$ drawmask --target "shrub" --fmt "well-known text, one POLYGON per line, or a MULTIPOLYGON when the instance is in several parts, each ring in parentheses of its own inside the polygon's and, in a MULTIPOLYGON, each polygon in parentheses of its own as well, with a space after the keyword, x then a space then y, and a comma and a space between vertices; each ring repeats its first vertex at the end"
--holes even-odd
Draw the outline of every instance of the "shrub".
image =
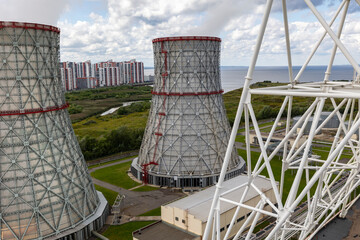
POLYGON ((83 109, 83 107, 75 104, 70 104, 69 108, 68 109, 69 114, 72 114, 81 113, 83 109))
POLYGON ((151 103, 148 101, 144 101, 140 102, 136 102, 131 104, 132 105, 121 107, 117 110, 117 114, 120 115, 127 115, 131 113, 138 112, 142 112, 148 109, 150 109, 151 103))
POLYGON ((125 126, 124 126, 112 131, 103 138, 99 140, 95 138, 87 136, 80 140, 80 147, 86 160, 90 160, 120 152, 123 152, 133 150, 141 148, 140 147, 144 132, 144 129, 132 129, 125 126))

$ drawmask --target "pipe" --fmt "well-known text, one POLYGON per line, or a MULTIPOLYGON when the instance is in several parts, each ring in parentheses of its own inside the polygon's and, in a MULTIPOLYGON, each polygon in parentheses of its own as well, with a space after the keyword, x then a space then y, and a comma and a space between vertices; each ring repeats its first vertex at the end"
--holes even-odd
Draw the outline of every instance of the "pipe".
POLYGON ((93 230, 92 232, 91 230, 91 233, 102 240, 109 240, 109 239, 97 232, 93 230))

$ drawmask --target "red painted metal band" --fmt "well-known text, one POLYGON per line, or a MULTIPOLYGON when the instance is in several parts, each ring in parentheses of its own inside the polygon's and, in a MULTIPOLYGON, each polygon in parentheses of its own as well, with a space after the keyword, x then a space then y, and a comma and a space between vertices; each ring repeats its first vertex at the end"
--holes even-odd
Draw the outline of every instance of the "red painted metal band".
POLYGON ((221 91, 204 92, 193 92, 195 93, 189 92, 182 93, 176 92, 169 93, 165 92, 158 92, 152 91, 151 93, 154 95, 172 96, 193 96, 210 95, 221 94, 225 91, 223 90, 219 90, 221 91))
POLYGON ((159 164, 153 161, 150 162, 145 164, 143 164, 140 166, 146 167, 150 165, 157 165, 159 164))
POLYGON ((56 111, 68 108, 69 106, 69 104, 67 102, 66 104, 59 106, 55 106, 44 108, 31 109, 19 110, 18 110, 0 111, 0 116, 4 116, 21 115, 32 114, 49 112, 54 111, 56 111))
POLYGON ((60 33, 60 29, 56 27, 49 25, 40 24, 32 23, 18 22, 14 22, 0 21, 0 28, 17 28, 32 29, 39 30, 50 31, 58 33, 60 33))
POLYGON ((221 39, 217 37, 199 36, 182 36, 180 37, 171 37, 157 38, 152 40, 153 43, 157 42, 172 41, 182 41, 186 40, 187 41, 191 40, 206 41, 214 41, 221 42, 221 39))

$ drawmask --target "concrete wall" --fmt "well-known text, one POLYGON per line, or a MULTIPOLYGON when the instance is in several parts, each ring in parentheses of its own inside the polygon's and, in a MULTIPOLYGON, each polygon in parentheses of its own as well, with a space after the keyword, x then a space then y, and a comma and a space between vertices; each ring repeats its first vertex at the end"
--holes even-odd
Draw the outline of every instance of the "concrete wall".
MULTIPOLYGON (((249 215, 252 211, 245 208, 241 208, 238 215, 237 215, 235 223, 232 228, 232 230, 230 233, 230 237, 233 237, 245 222, 248 217, 248 213, 249 215), (241 220, 242 216, 244 218, 241 220), (239 218, 239 223, 238 221, 239 218)), ((221 234, 221 239, 223 239, 230 223, 236 210, 236 207, 235 207, 220 215, 221 221, 221 226, 220 224, 221 234)), ((261 198, 260 196, 257 196, 253 198, 244 203, 246 204, 255 207, 258 202, 259 202, 261 198)), ((276 200, 275 196, 272 190, 268 190, 270 191, 265 192, 265 194, 274 204, 276 200)), ((206 225, 205 221, 203 224, 202 222, 202 232, 201 236, 203 235, 205 230, 206 225)), ((271 212, 272 210, 271 206, 267 206, 263 209, 271 212)), ((263 214, 261 214, 259 219, 264 218, 263 214)), ((209 238, 210 240, 211 238, 211 233, 209 238)))
POLYGON ((189 214, 188 217, 188 231, 190 232, 198 235, 201 236, 203 235, 203 230, 202 221, 198 219, 196 219, 194 215, 189 214))
POLYGON ((161 220, 168 223, 172 225, 174 225, 174 209, 172 207, 166 206, 161 206, 161 220))
MULTIPOLYGON (((176 208, 177 207, 161 206, 161 217, 162 221, 166 222, 179 228, 195 234, 202 236, 205 230, 206 222, 203 222, 191 214, 189 214, 187 210, 176 208)), ((224 238, 226 232, 236 210, 236 206, 220 215, 221 221, 221 238, 224 238)), ((251 212, 252 211, 245 208, 241 208, 237 217, 234 225, 230 234, 230 236, 234 236, 236 233, 244 223, 251 212)), ((245 202, 247 205, 255 207, 258 202, 259 202, 261 198, 259 195, 245 202)), ((272 189, 265 192, 265 195, 275 204, 275 196, 272 189)), ((272 210, 270 206, 267 206, 263 209, 271 212, 272 210)), ((264 216, 262 214, 259 219, 260 219, 264 216)))
POLYGON ((174 225, 182 229, 187 230, 188 230, 188 212, 186 210, 180 209, 175 207, 174 210, 174 225))
POLYGON ((185 210, 180 209, 167 206, 161 206, 161 217, 162 221, 175 226, 186 231, 197 234, 198 235, 202 235, 202 225, 201 220, 197 219, 192 215, 190 214, 185 210))

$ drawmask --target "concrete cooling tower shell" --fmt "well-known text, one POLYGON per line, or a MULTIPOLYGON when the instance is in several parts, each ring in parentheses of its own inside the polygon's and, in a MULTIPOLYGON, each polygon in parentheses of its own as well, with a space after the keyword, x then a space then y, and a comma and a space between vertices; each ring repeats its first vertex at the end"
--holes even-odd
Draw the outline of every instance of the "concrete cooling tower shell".
MULTIPOLYGON (((215 183, 220 172, 225 154, 227 145, 230 135, 230 128, 226 114, 222 97, 223 92, 220 81, 220 47, 221 39, 214 37, 169 37, 154 39, 153 43, 155 72, 155 80, 152 95, 152 104, 139 156, 132 163, 132 174, 146 183, 175 187, 205 187, 215 183)), ((239 175, 244 169, 245 164, 234 149, 232 153, 227 176, 228 178, 239 175)))
POLYGON ((84 159, 73 131, 67 110, 68 105, 65 101, 64 92, 59 75, 59 29, 51 26, 38 24, 7 22, 0 22, 0 238, 4 240, 11 239, 86 239, 90 237, 91 231, 101 228, 105 221, 108 211, 108 205, 103 195, 95 190, 84 159))

